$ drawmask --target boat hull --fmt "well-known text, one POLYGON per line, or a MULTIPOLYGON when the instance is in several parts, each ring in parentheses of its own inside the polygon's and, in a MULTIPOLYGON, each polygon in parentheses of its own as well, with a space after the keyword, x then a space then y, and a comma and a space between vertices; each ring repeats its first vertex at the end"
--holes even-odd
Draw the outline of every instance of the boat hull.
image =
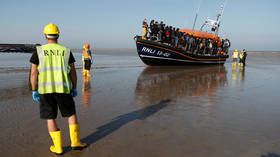
POLYGON ((138 54, 140 58, 145 64, 153 66, 162 65, 196 65, 200 64, 204 65, 213 64, 224 64, 226 60, 228 57, 228 55, 204 55, 192 54, 185 51, 181 49, 174 48, 170 46, 156 42, 147 40, 142 40, 141 37, 136 37, 136 45, 138 54))

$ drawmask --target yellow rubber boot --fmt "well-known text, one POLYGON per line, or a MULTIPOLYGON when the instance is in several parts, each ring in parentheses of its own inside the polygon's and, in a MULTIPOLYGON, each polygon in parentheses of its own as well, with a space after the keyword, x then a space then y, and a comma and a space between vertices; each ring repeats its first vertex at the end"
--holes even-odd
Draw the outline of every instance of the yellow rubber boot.
POLYGON ((71 142, 71 146, 73 150, 81 150, 86 147, 87 147, 87 144, 85 143, 81 143, 80 140, 80 133, 79 128, 80 130, 79 124, 71 124, 73 125, 69 125, 70 135, 71 142))
POLYGON ((87 75, 86 74, 86 70, 84 68, 83 70, 83 76, 87 75))
POLYGON ((58 155, 59 155, 63 154, 62 143, 61 131, 59 130, 60 131, 53 132, 49 132, 50 135, 53 141, 54 145, 53 144, 50 148, 50 151, 58 155))
POLYGON ((87 72, 87 77, 91 77, 90 72, 90 70, 86 70, 87 72))

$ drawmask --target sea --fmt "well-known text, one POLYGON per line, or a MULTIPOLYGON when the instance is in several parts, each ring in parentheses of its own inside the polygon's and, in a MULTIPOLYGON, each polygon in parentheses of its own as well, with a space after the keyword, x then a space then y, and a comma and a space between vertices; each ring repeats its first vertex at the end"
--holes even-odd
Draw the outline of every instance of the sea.
MULTIPOLYGON (((138 58, 137 54, 131 49, 123 49, 123 51, 119 50, 118 50, 114 53, 112 49, 102 49, 97 52, 93 54, 94 60, 93 66, 97 68, 115 67, 134 66, 143 66, 143 64, 138 58)), ((26 70, 30 69, 30 63, 29 61, 32 54, 33 53, 1 53, 0 51, 0 72, 7 71, 17 71, 26 70)), ((82 50, 74 50, 72 53, 76 61, 75 63, 75 67, 78 68, 82 68, 82 50)))

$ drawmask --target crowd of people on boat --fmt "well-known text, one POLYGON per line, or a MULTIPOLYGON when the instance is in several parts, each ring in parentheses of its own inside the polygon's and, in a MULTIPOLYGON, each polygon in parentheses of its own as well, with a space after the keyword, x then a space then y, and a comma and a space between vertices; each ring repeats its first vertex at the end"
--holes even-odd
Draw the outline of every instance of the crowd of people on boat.
POLYGON ((174 28, 176 27, 166 25, 166 24, 161 21, 160 24, 158 21, 152 20, 151 21, 149 25, 148 24, 146 19, 145 18, 142 25, 143 29, 143 32, 142 39, 156 41, 154 42, 158 42, 180 49, 182 49, 191 53, 196 54, 206 54, 211 55, 224 54, 228 54, 228 50, 231 45, 230 41, 227 39, 222 39, 219 45, 219 41, 217 40, 210 39, 197 37, 192 35, 192 34, 181 32, 179 28, 174 28))

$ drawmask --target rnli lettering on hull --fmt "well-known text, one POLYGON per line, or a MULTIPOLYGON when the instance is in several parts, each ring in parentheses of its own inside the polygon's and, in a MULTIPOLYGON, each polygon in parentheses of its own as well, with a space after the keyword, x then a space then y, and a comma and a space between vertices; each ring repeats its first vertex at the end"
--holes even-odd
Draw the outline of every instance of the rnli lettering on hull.
POLYGON ((145 47, 144 48, 143 46, 142 51, 145 52, 159 56, 169 57, 171 54, 167 52, 165 52, 158 50, 153 49, 145 47))

